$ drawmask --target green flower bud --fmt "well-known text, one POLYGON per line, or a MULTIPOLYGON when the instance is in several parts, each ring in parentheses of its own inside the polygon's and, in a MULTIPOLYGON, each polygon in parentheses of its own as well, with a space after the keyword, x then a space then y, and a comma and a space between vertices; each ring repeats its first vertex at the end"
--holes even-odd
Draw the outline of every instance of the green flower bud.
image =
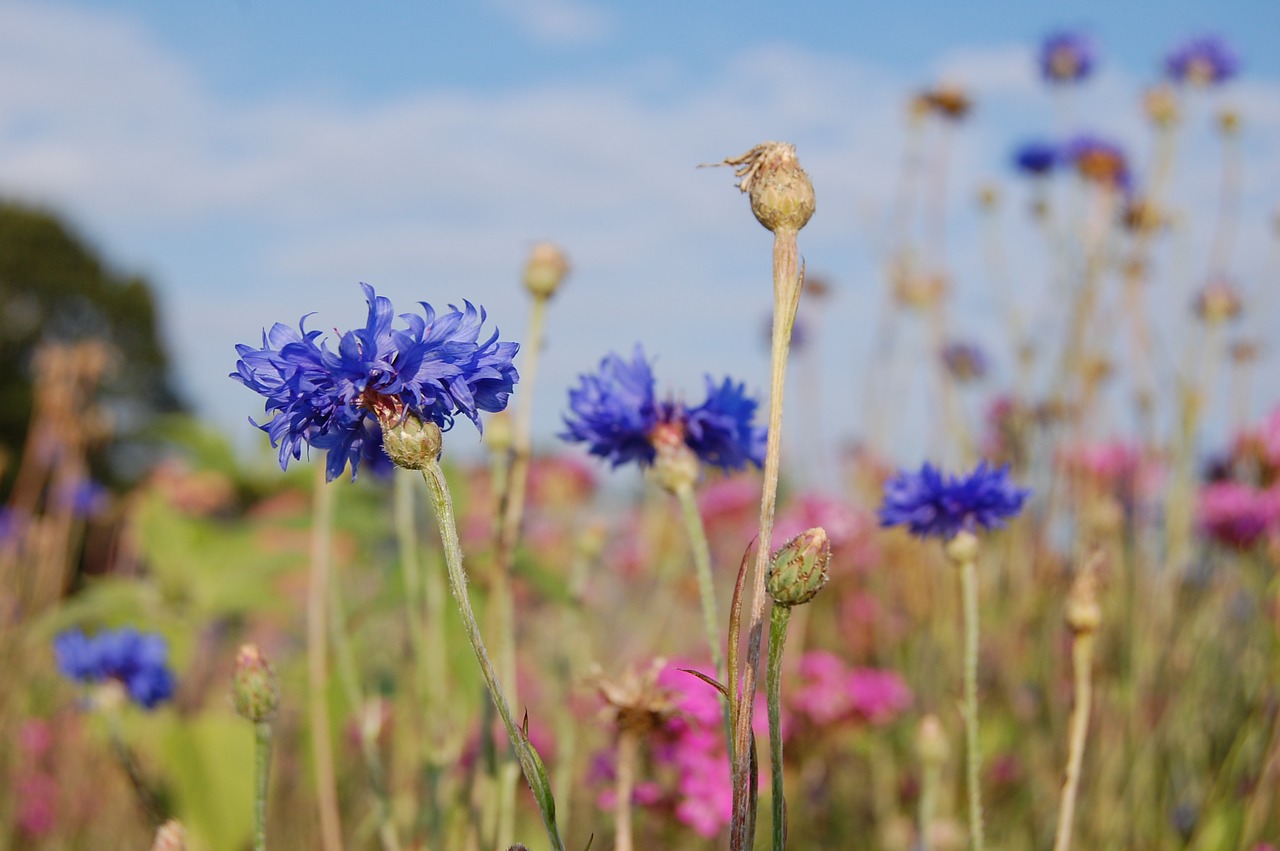
POLYGON ((700 470, 699 461, 693 450, 685 444, 683 430, 680 426, 672 424, 659 424, 649 436, 656 453, 653 465, 655 478, 662 487, 672 493, 678 493, 681 488, 690 487, 697 482, 700 470))
POLYGON ((275 674, 256 644, 245 644, 238 650, 233 674, 232 697, 236 711, 241 717, 256 723, 269 721, 274 715, 279 705, 279 690, 275 674))
POLYGON ((384 448, 389 458, 399 467, 410 470, 422 470, 439 459, 442 449, 442 434, 440 428, 433 422, 424 422, 410 413, 397 421, 379 420, 383 430, 384 448))
POLYGON ((808 602, 823 588, 829 579, 828 566, 830 555, 830 542, 824 528, 816 527, 797 535, 775 553, 766 575, 766 588, 776 604, 787 606, 794 606, 808 602))

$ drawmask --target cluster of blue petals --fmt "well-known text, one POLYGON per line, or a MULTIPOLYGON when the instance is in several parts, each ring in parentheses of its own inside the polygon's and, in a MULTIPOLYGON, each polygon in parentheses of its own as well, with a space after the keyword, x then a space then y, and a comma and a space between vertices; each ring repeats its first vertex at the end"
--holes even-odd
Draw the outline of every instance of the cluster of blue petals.
POLYGON ((592 454, 609 460, 614 468, 633 461, 642 467, 652 464, 657 454, 651 437, 658 425, 677 425, 685 443, 703 463, 731 472, 751 464, 763 466, 767 430, 751 425, 758 403, 745 393, 745 386, 726 377, 720 384, 706 376, 707 398, 695 408, 670 400, 658 401, 655 396, 655 379, 642 349, 638 344, 630 362, 613 353, 602 359, 598 372, 580 376, 580 386, 569 391, 569 411, 564 420, 567 431, 559 436, 568 441, 585 443, 592 454))
POLYGON ((1049 142, 1035 140, 1023 144, 1015 150, 1013 157, 1014 164, 1017 169, 1025 174, 1032 176, 1041 176, 1050 172, 1060 161, 1062 154, 1059 146, 1049 142))
POLYGON ((1075 31, 1061 31, 1050 34, 1042 43, 1039 60, 1042 76, 1047 80, 1055 83, 1076 82, 1084 79, 1091 73, 1096 59, 1096 52, 1092 39, 1083 33, 1075 31))
POLYGON ((1191 39, 1177 46, 1166 56, 1165 65, 1168 78, 1178 82, 1189 82, 1194 73, 1205 75, 1199 81, 1211 84, 1220 84, 1236 76, 1239 70, 1239 58, 1226 42, 1215 36, 1204 36, 1191 39))
POLYGON ((127 627, 116 630, 104 630, 89 638, 78 628, 60 633, 53 642, 59 671, 74 681, 91 684, 114 680, 123 685, 132 701, 150 710, 173 695, 175 682, 167 663, 167 645, 162 636, 143 633, 127 627))
POLYGON ((881 526, 905 525, 916 536, 950 539, 960 532, 1002 527, 1005 521, 1017 515, 1030 491, 1015 487, 1008 477, 1008 467, 992 468, 983 460, 970 475, 964 476, 948 475, 926 462, 917 473, 902 471, 885 483, 883 502, 879 510, 881 526))
POLYGON ((483 342, 478 338, 487 314, 466 301, 463 311, 451 305, 448 312, 438 315, 430 305, 422 301, 423 314, 401 314, 402 327, 395 327, 391 300, 377 295, 372 287, 362 283, 369 309, 366 326, 340 335, 335 352, 329 349, 318 331, 305 330, 305 316, 296 330, 279 322, 264 334, 261 348, 237 344, 238 361, 231 377, 265 397, 270 420, 258 426, 279 449, 281 467, 301 457, 304 445, 327 451, 326 476, 331 482, 350 464, 353 479, 362 461, 383 464, 378 413, 399 418, 410 414, 448 430, 459 413, 481 428, 479 413, 505 410, 518 374, 512 362, 519 344, 499 341, 497 330, 483 342))

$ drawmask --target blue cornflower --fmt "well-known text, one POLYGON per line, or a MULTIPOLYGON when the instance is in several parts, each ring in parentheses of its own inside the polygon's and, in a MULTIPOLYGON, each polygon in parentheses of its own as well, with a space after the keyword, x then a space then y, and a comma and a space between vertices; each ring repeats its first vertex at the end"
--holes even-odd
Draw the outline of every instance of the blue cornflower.
POLYGON ((1067 83, 1080 81, 1091 73, 1096 57, 1096 52, 1092 39, 1082 32, 1074 31, 1059 31, 1049 35, 1042 44, 1039 59, 1042 76, 1049 82, 1058 83, 1067 83))
POLYGON ((141 633, 132 628, 127 627, 117 630, 105 630, 90 638, 77 628, 60 633, 53 642, 59 671, 69 678, 82 683, 97 683, 114 680, 122 684, 132 700, 149 710, 173 695, 175 683, 173 675, 167 665, 167 644, 160 635, 141 633))
POLYGON ((1013 161, 1018 170, 1030 176, 1041 176, 1050 172, 1061 160, 1062 153, 1058 145, 1041 141, 1030 141, 1017 148, 1014 153, 1013 161))
POLYGON ((983 460, 972 473, 966 477, 946 475, 926 461, 917 473, 901 471, 884 485, 884 499, 878 514, 882 526, 906 525, 911 533, 920 537, 936 537, 948 540, 960 532, 1002 527, 1004 522, 1017 514, 1030 492, 1016 487, 1008 479, 1008 466, 992 469, 983 460))
POLYGON ((587 443, 590 453, 609 460, 614 467, 633 461, 643 467, 652 464, 656 456, 654 437, 658 429, 683 441, 703 463, 729 471, 744 468, 748 463, 763 466, 766 430, 751 424, 758 402, 746 395, 744 385, 725 378, 719 385, 707 375, 707 399, 693 409, 673 400, 656 401, 654 376, 641 346, 637 345, 630 362, 613 353, 602 359, 598 373, 580 375, 580 386, 569 391, 570 413, 564 417, 567 431, 559 436, 567 441, 587 443))
POLYGON ((1239 58, 1226 42, 1216 36, 1210 35, 1191 39, 1177 46, 1167 54, 1165 64, 1167 77, 1177 82, 1188 82, 1206 86, 1223 83, 1235 76, 1239 70, 1239 58))
POLYGON ((281 467, 301 457, 303 445, 327 451, 326 477, 333 481, 350 462, 354 479, 361 461, 373 457, 381 444, 381 426, 395 425, 410 415, 448 430, 459 413, 482 429, 478 413, 504 410, 518 375, 512 361, 519 344, 498 341, 498 331, 479 343, 479 331, 487 315, 466 301, 464 311, 452 306, 439 317, 429 303, 421 302, 425 315, 401 314, 404 328, 394 328, 391 300, 377 295, 372 287, 362 283, 370 309, 365 327, 341 334, 335 351, 328 350, 319 331, 305 330, 306 316, 295 330, 278 322, 263 334, 262 348, 237 344, 238 359, 232 378, 265 397, 270 421, 256 424, 279 449, 281 467))

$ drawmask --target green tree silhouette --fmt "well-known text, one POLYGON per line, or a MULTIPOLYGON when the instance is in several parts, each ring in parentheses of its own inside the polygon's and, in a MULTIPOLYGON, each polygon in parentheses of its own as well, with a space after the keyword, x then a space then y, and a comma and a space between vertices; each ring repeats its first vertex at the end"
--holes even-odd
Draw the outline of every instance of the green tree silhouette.
POLYGON ((109 479, 130 478, 140 471, 142 460, 139 443, 142 431, 154 415, 183 409, 184 405, 170 378, 168 357, 158 334, 156 307, 149 283, 140 276, 120 274, 110 269, 83 240, 53 213, 11 200, 0 200, 0 363, 6 368, 0 369, 0 443, 15 463, 23 445, 31 414, 33 395, 31 363, 36 347, 43 342, 75 342, 94 338, 109 343, 120 354, 116 365, 100 389, 100 401, 112 413, 117 433, 107 452, 90 459, 97 474, 109 479))

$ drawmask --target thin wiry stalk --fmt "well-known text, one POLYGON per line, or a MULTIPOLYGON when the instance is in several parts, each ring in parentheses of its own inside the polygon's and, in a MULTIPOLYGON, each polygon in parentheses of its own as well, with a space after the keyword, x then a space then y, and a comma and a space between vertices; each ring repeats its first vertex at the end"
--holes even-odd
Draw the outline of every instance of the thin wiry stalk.
POLYGON ((720 646, 717 611, 709 545, 692 486, 685 483, 675 490, 689 536, 700 593, 705 630, 710 650, 712 664, 719 680, 723 683, 725 676, 725 662, 720 646))
POLYGON ((515 722, 491 659, 485 646, 470 602, 468 585, 450 492, 438 461, 431 461, 423 467, 422 474, 431 496, 444 549, 450 587, 460 612, 465 630, 494 705, 505 727, 525 776, 538 804, 553 851, 566 851, 557 829, 554 804, 545 768, 526 736, 515 722))
POLYGON ((766 692, 770 745, 772 817, 772 851, 781 851, 785 848, 787 831, 787 818, 784 791, 783 746, 781 731, 780 695, 781 691, 781 665, 788 624, 792 611, 790 606, 776 605, 772 608, 766 671, 766 692))
POLYGON ((984 846, 983 817, 980 784, 981 753, 979 740, 977 674, 979 634, 978 619, 979 614, 976 566, 973 560, 967 560, 960 566, 964 616, 964 713, 966 732, 966 754, 970 843, 971 851, 982 851, 984 846))
POLYGON ((1072 830, 1083 756, 1089 725, 1091 705, 1091 673, 1094 636, 1093 632, 1082 632, 1075 636, 1072 648, 1074 684, 1073 704, 1070 723, 1068 759, 1060 801, 1059 818, 1053 851, 1068 851, 1071 844, 1072 830))
POLYGON ((260 721, 254 723, 255 731, 255 797, 254 820, 254 851, 266 851, 266 809, 269 785, 272 745, 272 733, 270 721, 260 721))

